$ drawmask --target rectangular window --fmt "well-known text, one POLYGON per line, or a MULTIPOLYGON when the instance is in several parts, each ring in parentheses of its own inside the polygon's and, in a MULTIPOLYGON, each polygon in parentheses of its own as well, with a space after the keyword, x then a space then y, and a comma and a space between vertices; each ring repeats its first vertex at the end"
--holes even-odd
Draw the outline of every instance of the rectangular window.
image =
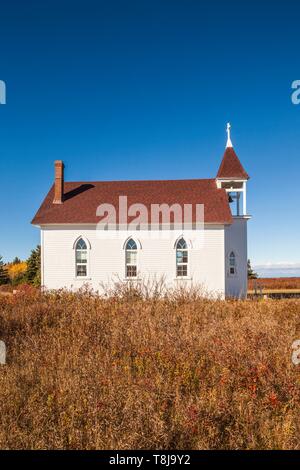
POLYGON ((188 255, 187 251, 179 251, 178 249, 177 254, 177 264, 187 263, 188 261, 188 255))
POLYGON ((187 275, 187 265, 178 265, 177 268, 177 277, 186 277, 187 275))
POLYGON ((232 251, 229 256, 229 275, 235 275, 236 273, 236 256, 234 251, 232 251))
POLYGON ((86 277, 87 275, 87 265, 85 264, 77 264, 76 267, 76 276, 79 277, 86 277))
POLYGON ((132 265, 127 265, 126 268, 126 277, 136 277, 137 275, 137 267, 133 265, 131 266, 132 265))
POLYGON ((79 263, 83 263, 81 264, 87 263, 87 251, 79 250, 77 250, 76 253, 76 262, 79 263))
POLYGON ((137 263, 137 252, 135 251, 126 251, 126 264, 131 265, 136 265, 137 263))

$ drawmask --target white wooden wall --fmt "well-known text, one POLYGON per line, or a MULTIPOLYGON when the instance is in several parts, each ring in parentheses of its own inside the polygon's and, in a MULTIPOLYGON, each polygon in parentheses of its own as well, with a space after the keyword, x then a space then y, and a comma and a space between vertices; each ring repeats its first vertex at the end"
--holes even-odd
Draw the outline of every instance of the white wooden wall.
POLYGON ((246 298, 247 292, 247 219, 242 217, 236 217, 230 226, 226 226, 225 231, 225 286, 226 284, 225 293, 226 297, 246 298), (232 250, 236 256, 236 275, 230 275, 229 270, 229 255, 232 250))
POLYGON ((110 233, 108 238, 102 239, 98 237, 94 226, 66 226, 44 226, 41 230, 42 258, 42 283, 45 288, 50 289, 64 288, 77 289, 88 283, 93 289, 102 291, 102 285, 125 279, 125 256, 124 245, 126 240, 131 236, 138 242, 138 266, 139 278, 144 280, 164 278, 166 286, 175 286, 179 283, 189 286, 202 286, 209 294, 225 296, 225 275, 224 254, 225 248, 224 225, 218 225, 214 226, 210 225, 205 226, 202 239, 203 243, 199 247, 199 235, 196 231, 181 234, 176 232, 171 232, 167 239, 151 239, 143 232, 124 232, 117 238, 110 233), (89 257, 89 270, 87 279, 75 278, 75 256, 74 243, 81 236, 90 243, 89 257), (184 235, 189 245, 189 269, 188 278, 183 281, 176 280, 176 252, 175 247, 176 241, 180 235, 184 235))

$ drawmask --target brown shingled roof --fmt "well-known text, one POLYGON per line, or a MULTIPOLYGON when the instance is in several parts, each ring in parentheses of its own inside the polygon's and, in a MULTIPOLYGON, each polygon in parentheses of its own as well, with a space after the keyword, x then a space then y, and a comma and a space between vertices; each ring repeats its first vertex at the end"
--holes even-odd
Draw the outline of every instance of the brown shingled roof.
POLYGON ((64 186, 64 204, 53 204, 54 192, 53 185, 32 221, 35 225, 50 224, 77 224, 88 223, 93 224, 99 222, 100 218, 96 216, 96 209, 102 203, 112 203, 118 212, 119 195, 128 195, 128 207, 134 203, 143 203, 150 211, 150 205, 166 203, 170 205, 175 203, 184 204, 204 204, 204 215, 206 223, 224 224, 232 222, 232 216, 225 190, 217 188, 215 179, 195 179, 191 180, 142 181, 85 182, 66 182, 64 186))
POLYGON ((249 176, 244 169, 240 161, 232 147, 227 147, 226 149, 221 163, 217 174, 217 178, 232 178, 249 179, 249 176))

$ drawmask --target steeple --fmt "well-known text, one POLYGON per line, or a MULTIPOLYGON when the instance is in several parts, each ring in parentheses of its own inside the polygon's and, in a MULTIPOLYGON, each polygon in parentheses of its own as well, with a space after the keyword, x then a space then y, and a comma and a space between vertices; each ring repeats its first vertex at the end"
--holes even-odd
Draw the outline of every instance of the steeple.
POLYGON ((217 174, 217 179, 239 179, 248 180, 249 176, 243 167, 233 148, 230 132, 231 128, 230 122, 227 125, 227 140, 225 152, 217 174))
POLYGON ((228 122, 226 130, 227 134, 227 141, 225 151, 219 168, 216 179, 217 186, 220 188, 224 188, 228 194, 228 200, 230 204, 235 203, 231 208, 234 216, 246 216, 246 183, 249 178, 249 176, 243 167, 233 147, 231 139, 231 126, 228 122))

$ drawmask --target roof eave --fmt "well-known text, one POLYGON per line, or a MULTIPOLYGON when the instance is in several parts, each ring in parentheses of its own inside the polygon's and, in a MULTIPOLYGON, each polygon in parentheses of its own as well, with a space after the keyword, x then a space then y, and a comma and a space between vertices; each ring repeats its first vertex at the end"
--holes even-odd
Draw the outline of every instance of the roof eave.
POLYGON ((244 182, 244 181, 248 181, 250 178, 250 176, 248 174, 247 177, 235 176, 229 176, 231 177, 225 176, 218 176, 217 175, 216 180, 223 180, 230 181, 232 180, 244 182))

